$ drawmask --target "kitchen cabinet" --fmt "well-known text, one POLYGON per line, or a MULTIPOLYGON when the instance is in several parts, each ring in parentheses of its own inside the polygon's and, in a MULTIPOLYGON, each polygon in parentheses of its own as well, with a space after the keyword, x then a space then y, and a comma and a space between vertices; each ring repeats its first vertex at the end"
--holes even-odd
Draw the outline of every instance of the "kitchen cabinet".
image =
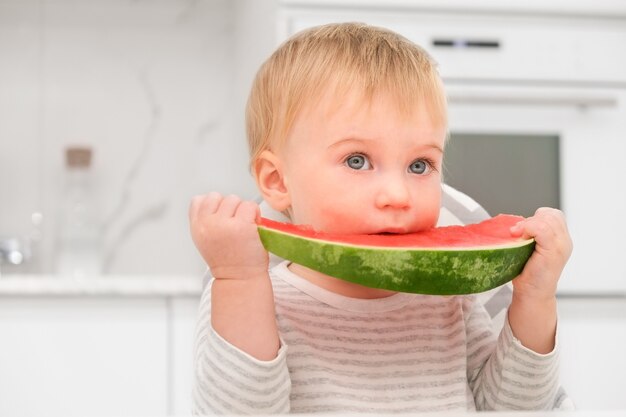
MULTIPOLYGON (((79 286, 75 284, 61 285, 60 279, 42 278, 0 278, 0 416, 28 417, 33 416, 63 417, 80 416, 181 416, 190 414, 193 377, 194 337, 201 287, 201 277, 150 278, 143 281, 136 278, 92 280, 79 286)), ((622 394, 626 381, 626 359, 621 352, 626 342, 626 300, 622 297, 604 298, 560 297, 559 302, 559 332, 562 384, 578 408, 585 410, 626 409, 626 399, 622 394)))
POLYGON ((590 298, 574 297, 559 298, 559 339, 561 355, 561 378, 562 384, 578 410, 626 410, 626 397, 623 392, 626 385, 626 356, 622 353, 626 343, 626 298, 622 297, 590 298))
POLYGON ((171 405, 168 411, 168 415, 180 416, 189 415, 191 408, 191 398, 193 379, 193 370, 194 352, 195 332, 199 302, 199 297, 195 298, 172 298, 169 303, 169 315, 171 326, 171 340, 170 362, 170 379, 171 405))
POLYGON ((463 80, 498 82, 509 82, 513 80, 522 80, 527 83, 584 83, 592 85, 620 84, 626 81, 626 56, 620 52, 626 36, 624 19, 541 17, 516 14, 494 15, 485 13, 475 14, 451 11, 447 13, 409 9, 400 12, 392 8, 382 8, 375 10, 360 7, 326 9, 315 7, 303 8, 284 8, 277 23, 281 40, 302 29, 327 23, 346 21, 359 21, 387 28, 402 34, 428 51, 436 60, 443 79, 447 82, 463 80))
POLYGON ((88 280, 80 284, 66 282, 61 278, 8 277, 0 279, 0 415, 23 417, 34 416, 147 416, 186 415, 190 414, 194 334, 201 279, 196 277, 181 277, 145 279, 129 278, 120 279, 110 278, 88 280))
POLYGON ((449 12, 479 12, 502 13, 513 13, 543 15, 591 16, 606 16, 611 17, 626 16, 626 3, 619 0, 553 0, 548 2, 541 0, 528 0, 521 2, 494 0, 474 0, 470 2, 462 0, 333 0, 278 0, 282 5, 288 7, 306 7, 329 8, 348 7, 378 10, 382 9, 407 10, 437 10, 449 12))
POLYGON ((167 411, 167 321, 165 301, 157 299, 69 298, 13 298, 0 301, 0 415, 23 416, 61 415, 68 416, 118 416, 165 415, 167 411))

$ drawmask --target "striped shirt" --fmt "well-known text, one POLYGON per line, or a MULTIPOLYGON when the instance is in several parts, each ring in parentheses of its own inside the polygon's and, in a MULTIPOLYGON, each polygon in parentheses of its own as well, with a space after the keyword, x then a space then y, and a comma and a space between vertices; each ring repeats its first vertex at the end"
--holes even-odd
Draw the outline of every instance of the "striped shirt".
POLYGON ((232 346, 210 327, 210 285, 205 289, 200 308, 196 344, 194 398, 193 414, 254 414, 332 412, 386 413, 447 410, 550 409, 558 390, 558 350, 545 355, 528 350, 514 337, 507 321, 498 338, 492 331, 490 317, 473 296, 440 297, 398 293, 388 297, 370 300, 349 298, 325 290, 294 274, 283 263, 273 268, 271 272, 281 344, 277 357, 270 361, 260 361, 232 346))

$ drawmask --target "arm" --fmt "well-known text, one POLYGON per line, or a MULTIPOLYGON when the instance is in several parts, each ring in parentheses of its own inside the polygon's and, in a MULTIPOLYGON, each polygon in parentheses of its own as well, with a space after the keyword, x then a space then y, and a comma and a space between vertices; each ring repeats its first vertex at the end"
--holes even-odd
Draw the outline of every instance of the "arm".
POLYGON ((496 340, 491 329, 491 320, 481 304, 476 302, 471 303, 469 297, 464 306, 467 331, 467 352, 468 382, 473 394, 477 410, 543 410, 552 409, 559 389, 559 370, 558 349, 544 355, 526 348, 515 338, 507 320, 496 340))
POLYGON ((259 239, 256 223, 259 213, 259 207, 253 202, 243 202, 235 196, 223 197, 217 193, 211 193, 207 195, 195 197, 192 201, 189 214, 192 238, 198 250, 208 264, 215 279, 211 293, 211 325, 216 332, 227 341, 243 351, 260 360, 270 360, 276 357, 279 347, 279 339, 276 321, 272 288, 268 273, 268 256, 259 239))
POLYGON ((255 203, 242 201, 235 196, 222 197, 217 192, 193 198, 189 212, 191 234, 196 247, 210 268, 214 278, 205 289, 201 302, 197 327, 194 370, 193 414, 271 414, 289 411, 290 380, 286 362, 286 346, 281 347, 276 323, 273 292, 268 272, 268 255, 260 241, 256 224, 259 214, 259 208, 255 203))
POLYGON ((524 220, 511 230, 514 235, 534 238, 536 242, 535 250, 521 274, 513 280, 513 296, 508 315, 509 322, 514 335, 526 347, 538 353, 548 353, 554 349, 557 318, 557 309, 556 294, 557 284, 563 269, 572 251, 572 244, 563 215, 560 211, 554 209, 540 208, 534 216, 524 220))
POLYGON ((288 413, 290 409, 290 389, 291 383, 286 361, 286 346, 281 346, 276 358, 269 361, 261 361, 240 350, 221 337, 211 326, 211 289, 216 280, 211 280, 205 289, 201 298, 196 329, 194 367, 192 415, 219 415, 226 414, 249 415, 270 415, 280 413, 288 413))
MULTIPOLYGON (((481 346, 478 354, 468 357, 468 376, 478 409, 542 409, 551 408, 558 388, 558 353, 556 349, 556 291, 558 279, 572 251, 572 245, 562 212, 542 207, 534 216, 519 222, 511 231, 513 235, 535 238, 536 243, 535 250, 521 274, 513 280, 514 290, 507 321, 494 348, 489 348, 487 342, 475 342, 481 346)), ((481 314, 470 314, 470 320, 477 323, 468 325, 468 329, 480 328, 481 314)), ((476 339, 469 333, 468 340, 476 339)))

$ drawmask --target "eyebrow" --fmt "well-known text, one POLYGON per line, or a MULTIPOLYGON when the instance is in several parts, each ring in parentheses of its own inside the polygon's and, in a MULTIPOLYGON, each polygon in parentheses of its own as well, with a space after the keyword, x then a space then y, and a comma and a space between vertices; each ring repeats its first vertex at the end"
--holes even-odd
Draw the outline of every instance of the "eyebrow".
POLYGON ((433 149, 439 152, 439 153, 443 153, 443 148, 440 146, 436 144, 426 144, 425 147, 433 149))
MULTIPOLYGON (((329 145, 328 148, 331 149, 336 147, 345 143, 356 142, 371 142, 376 140, 372 138, 360 137, 347 137, 329 145)), ((443 153, 443 148, 437 144, 433 143, 429 143, 421 145, 420 144, 420 148, 424 147, 427 148, 432 149, 439 152, 439 153, 443 153)))

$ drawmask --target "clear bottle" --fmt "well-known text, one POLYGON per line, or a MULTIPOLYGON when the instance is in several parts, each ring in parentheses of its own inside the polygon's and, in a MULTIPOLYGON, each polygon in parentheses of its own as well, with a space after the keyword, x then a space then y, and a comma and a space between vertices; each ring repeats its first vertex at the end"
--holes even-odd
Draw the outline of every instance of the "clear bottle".
POLYGON ((91 165, 93 152, 90 147, 67 147, 65 154, 65 184, 63 192, 58 235, 57 271, 60 275, 73 277, 78 279, 100 275, 102 271, 101 246, 101 230, 91 165))

